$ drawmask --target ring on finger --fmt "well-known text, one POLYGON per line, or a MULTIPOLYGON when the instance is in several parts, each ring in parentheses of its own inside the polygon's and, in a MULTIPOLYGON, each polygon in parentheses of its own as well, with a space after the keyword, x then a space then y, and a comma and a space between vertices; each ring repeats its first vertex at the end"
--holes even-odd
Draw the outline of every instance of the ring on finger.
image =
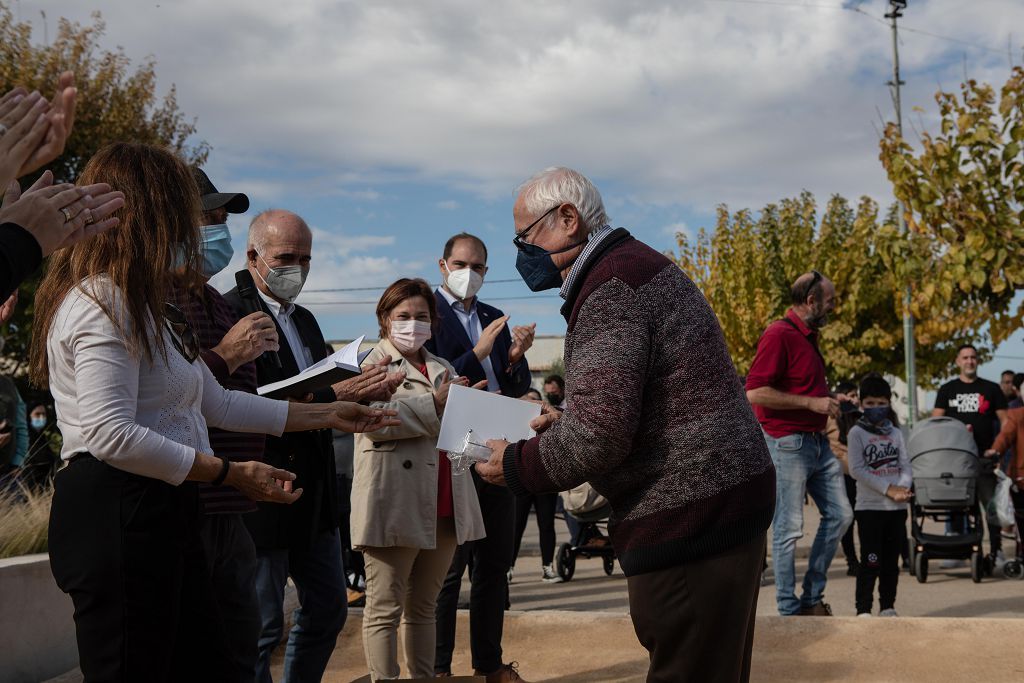
POLYGON ((69 223, 73 220, 74 216, 71 214, 70 210, 66 207, 60 208, 60 212, 64 215, 65 219, 65 223, 69 223))

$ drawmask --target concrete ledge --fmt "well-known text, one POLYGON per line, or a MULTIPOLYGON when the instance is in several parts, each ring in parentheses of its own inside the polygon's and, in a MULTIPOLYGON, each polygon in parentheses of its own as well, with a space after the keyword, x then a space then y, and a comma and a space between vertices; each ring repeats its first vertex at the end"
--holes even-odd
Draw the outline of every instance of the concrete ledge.
POLYGON ((51 573, 48 554, 32 555, 0 560, 0 641, 3 645, 3 655, 0 667, 0 680, 4 683, 34 683, 45 680, 76 667, 78 658, 73 619, 73 608, 70 598, 59 590, 51 573))
MULTIPOLYGON (((752 681, 793 681, 797 682, 846 681, 854 683, 1010 680, 1024 680, 1024 667, 1015 644, 1024 641, 1024 620, 1006 619, 764 617, 757 618, 752 681)), ((507 659, 517 661, 526 680, 565 683, 643 682, 646 676, 647 654, 635 639, 629 616, 620 613, 540 612, 508 612, 505 624, 504 648, 507 659)), ((352 612, 323 680, 329 683, 349 683, 366 673, 360 633, 361 613, 352 612)), ((468 614, 460 610, 454 673, 471 674, 468 649, 468 614)), ((280 661, 275 674, 280 675, 280 661)))

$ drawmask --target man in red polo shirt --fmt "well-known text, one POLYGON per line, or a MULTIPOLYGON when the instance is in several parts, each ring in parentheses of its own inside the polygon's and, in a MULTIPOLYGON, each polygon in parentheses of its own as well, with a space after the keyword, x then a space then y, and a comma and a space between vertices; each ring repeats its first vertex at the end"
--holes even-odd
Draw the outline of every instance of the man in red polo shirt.
POLYGON ((772 542, 777 604, 780 615, 831 615, 831 608, 823 601, 828 569, 841 538, 854 517, 846 496, 841 467, 831 450, 825 432, 828 415, 838 415, 839 402, 847 397, 830 393, 825 374, 825 363, 818 346, 818 330, 825 325, 835 306, 835 288, 832 282, 816 271, 799 276, 791 288, 792 305, 783 319, 772 323, 762 336, 746 381, 747 396, 761 425, 777 473, 776 498, 772 542), (805 492, 809 493, 821 512, 821 521, 812 546, 801 598, 796 598, 794 558, 796 542, 803 534, 803 507, 805 492))

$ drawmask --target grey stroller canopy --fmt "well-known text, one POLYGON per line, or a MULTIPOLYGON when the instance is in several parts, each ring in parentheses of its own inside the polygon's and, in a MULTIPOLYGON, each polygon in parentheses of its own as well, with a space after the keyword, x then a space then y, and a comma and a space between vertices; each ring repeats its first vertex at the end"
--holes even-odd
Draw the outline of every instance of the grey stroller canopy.
POLYGON ((928 506, 969 506, 974 504, 976 481, 980 468, 976 444, 971 433, 963 423, 951 417, 928 418, 914 426, 908 441, 908 452, 911 460, 916 504, 928 506))

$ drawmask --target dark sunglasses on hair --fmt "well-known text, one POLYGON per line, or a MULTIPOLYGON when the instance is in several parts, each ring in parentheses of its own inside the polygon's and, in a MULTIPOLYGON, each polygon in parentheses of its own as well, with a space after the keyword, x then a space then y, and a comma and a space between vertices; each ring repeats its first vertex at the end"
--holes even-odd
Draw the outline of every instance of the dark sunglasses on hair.
POLYGON ((812 279, 804 291, 802 298, 801 303, 805 303, 807 299, 811 294, 815 286, 822 281, 823 277, 818 271, 814 270, 812 272, 812 279))
POLYGON ((200 348, 197 336, 181 310, 172 304, 164 302, 164 315, 166 323, 172 334, 172 340, 176 348, 191 365, 199 356, 200 348))
POLYGON ((552 207, 532 223, 523 230, 517 233, 513 239, 513 243, 521 252, 526 244, 523 239, 533 228, 550 214, 562 205, 558 204, 552 207))

